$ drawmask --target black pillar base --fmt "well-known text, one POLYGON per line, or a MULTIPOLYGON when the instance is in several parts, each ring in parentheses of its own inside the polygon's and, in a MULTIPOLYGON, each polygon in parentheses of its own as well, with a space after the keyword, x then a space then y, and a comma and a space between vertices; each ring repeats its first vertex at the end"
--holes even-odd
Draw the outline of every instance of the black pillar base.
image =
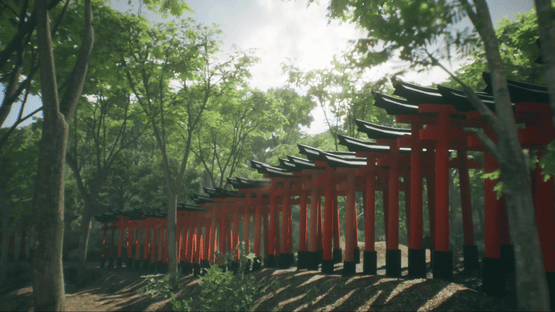
POLYGON ((332 260, 323 260, 322 265, 322 273, 329 274, 333 274, 334 270, 334 261, 332 260))
POLYGON ((341 263, 343 261, 342 256, 342 249, 340 248, 333 250, 333 262, 336 263, 341 263))
POLYGON ((433 275, 433 279, 441 279, 449 281, 453 281, 453 255, 452 251, 443 252, 435 251, 434 252, 433 275))
POLYGON ((307 252, 307 270, 317 271, 318 269, 318 257, 317 252, 307 252))
POLYGON ((295 266, 295 257, 294 253, 290 253, 288 254, 289 256, 289 266, 292 267, 290 266, 295 266))
POLYGON ((156 271, 157 267, 156 269, 156 264, 154 263, 150 263, 149 261, 148 268, 148 272, 154 273, 158 271, 156 271))
POLYGON ((256 257, 254 260, 252 268, 253 271, 257 271, 261 270, 262 265, 261 261, 261 257, 256 257))
POLYGON ((154 264, 154 269, 156 273, 161 273, 162 267, 162 262, 160 261, 156 261, 154 264))
POLYGON ((235 261, 231 261, 230 266, 230 271, 234 272, 233 273, 233 274, 237 274, 239 269, 239 267, 240 265, 238 260, 233 260, 235 261))
POLYGON ((251 267, 253 262, 251 260, 247 260, 244 265, 244 269, 243 270, 245 274, 250 273, 251 271, 251 267))
POLYGON ((490 295, 499 297, 503 297, 505 293, 505 279, 504 268, 502 259, 490 258, 485 257, 483 260, 483 270, 482 283, 483 291, 490 295))
POLYGON ((414 278, 426 278, 426 249, 409 249, 408 253, 409 277, 414 278))
POLYGON ((122 267, 122 263, 123 265, 122 260, 122 258, 117 258, 116 264, 116 268, 119 269, 123 268, 122 267))
POLYGON ((297 264, 297 270, 306 269, 306 251, 298 251, 297 264))
POLYGON ((278 267, 281 269, 288 269, 290 266, 291 260, 291 256, 293 256, 293 254, 289 254, 285 253, 287 254, 280 254, 278 259, 278 267))
POLYGON ((394 250, 386 249, 386 276, 393 277, 401 277, 401 251, 397 249, 398 250, 394 250))
POLYGON ((323 259, 323 250, 317 250, 317 263, 320 264, 322 263, 323 259))
POLYGON ((131 271, 133 266, 133 259, 129 258, 127 258, 126 261, 126 269, 129 271, 131 271))
POLYGON ((141 272, 148 272, 149 265, 149 261, 145 259, 143 259, 141 265, 141 272))
POLYGON ((184 262, 182 266, 182 274, 186 276, 191 274, 192 272, 192 264, 188 262, 184 262))
POLYGON ((555 272, 546 272, 546 276, 548 287, 549 296, 550 300, 551 307, 551 311, 555 311, 555 272))
POLYGON ((201 272, 201 270, 200 263, 194 263, 193 266, 193 275, 195 276, 199 276, 201 272))
POLYGON ((366 275, 376 275, 377 273, 377 252, 375 251, 364 251, 363 260, 363 274, 366 275))
POLYGON ((503 261, 504 270, 505 274, 515 273, 515 266, 514 249, 514 245, 510 244, 508 245, 501 245, 501 258, 503 261))
POLYGON ((219 269, 223 272, 225 272, 223 273, 227 272, 227 266, 225 265, 219 265, 219 269))
POLYGON ((206 269, 210 267, 210 264, 208 260, 203 259, 200 264, 202 269, 206 269))
POLYGON ((353 261, 354 262, 350 262, 344 261, 343 267, 343 271, 342 276, 352 276, 356 274, 356 263, 353 261))
POLYGON ((100 263, 100 268, 103 269, 105 268, 105 258, 101 258, 100 263))
POLYGON ((361 263, 360 262, 360 247, 355 247, 354 250, 354 262, 357 264, 361 263))
POLYGON ((433 270, 434 260, 434 253, 435 249, 433 248, 429 248, 431 257, 430 264, 430 265, 433 270))
POLYGON ((479 269, 478 253, 478 249, 477 245, 465 245, 463 246, 464 268, 466 270, 470 270, 479 269))
POLYGON ((275 268, 276 266, 275 256, 269 254, 266 260, 265 261, 265 267, 270 268, 275 268))
POLYGON ((168 272, 168 264, 166 261, 165 263, 163 262, 162 261, 161 266, 160 272, 165 274, 166 273, 168 272))
POLYGON ((133 260, 133 270, 136 271, 140 271, 141 267, 141 261, 139 260, 133 260))

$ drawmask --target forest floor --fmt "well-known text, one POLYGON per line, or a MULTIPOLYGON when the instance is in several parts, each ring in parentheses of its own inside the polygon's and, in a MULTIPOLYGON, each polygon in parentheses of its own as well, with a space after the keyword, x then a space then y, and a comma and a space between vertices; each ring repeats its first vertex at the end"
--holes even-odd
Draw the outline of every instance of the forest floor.
MULTIPOLYGON (((342 264, 336 264, 336 274, 323 275, 315 271, 297 270, 293 268, 285 270, 271 269, 264 269, 254 274, 261 284, 271 281, 274 287, 265 289, 258 295, 254 311, 298 311, 302 310, 321 311, 416 310, 426 311, 431 310, 465 311, 470 310, 507 311, 516 310, 514 283, 514 274, 506 276, 506 295, 502 298, 493 297, 481 292, 480 272, 456 272, 453 282, 431 279, 430 269, 428 279, 389 278, 385 276, 385 243, 379 242, 375 244, 378 252, 378 275, 368 276, 358 274, 351 277, 341 277, 342 264)), ((66 311, 167 311, 172 309, 171 299, 151 298, 150 295, 137 293, 139 289, 147 283, 139 272, 91 269, 94 281, 87 286, 78 289, 70 281, 66 281, 66 311)), ((0 288, 0 311, 32 311, 32 288, 30 280, 30 271, 25 274, 20 274, 6 287, 0 288)), ((199 278, 190 275, 181 278, 181 291, 177 293, 177 298, 183 298, 184 292, 193 287, 199 287, 199 278)), ((408 274, 407 247, 401 244, 403 275, 408 274)), ((362 264, 358 264, 357 273, 362 273, 362 264)), ((72 264, 68 263, 65 270, 72 270, 72 264)), ((461 265, 460 261, 456 261, 455 266, 458 270, 461 265)))

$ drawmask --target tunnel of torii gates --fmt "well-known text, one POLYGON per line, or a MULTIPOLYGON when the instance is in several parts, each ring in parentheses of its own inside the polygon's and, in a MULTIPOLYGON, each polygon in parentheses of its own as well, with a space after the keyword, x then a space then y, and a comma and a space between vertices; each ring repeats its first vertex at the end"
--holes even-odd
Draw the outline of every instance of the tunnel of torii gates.
MULTIPOLYGON (((495 142, 496 137, 494 132, 461 91, 440 86, 435 90, 397 81, 394 96, 374 93, 375 105, 396 116, 396 122, 409 124, 411 128, 392 128, 357 120, 358 131, 365 133, 372 142, 339 135, 339 142, 348 148, 349 152, 324 151, 313 147, 299 145, 299 150, 306 158, 287 156, 276 166, 254 161, 250 164, 266 179, 257 181, 241 178, 227 178, 236 191, 204 188, 206 195, 195 194, 191 198, 196 204, 178 204, 177 238, 179 262, 184 273, 200 273, 201 268, 217 261, 215 254, 236 250, 240 239, 239 224, 243 223, 242 238, 246 243, 247 253, 254 252, 257 258, 252 265, 252 270, 260 270, 262 259, 266 268, 288 268, 294 265, 293 236, 291 206, 299 204, 299 239, 297 268, 333 273, 337 262, 343 262, 342 275, 356 274, 356 264, 360 262, 355 201, 355 192, 362 192, 364 200, 364 231, 363 274, 377 274, 377 254, 375 250, 375 223, 383 221, 375 219, 376 191, 382 191, 386 250, 386 276, 401 277, 401 252, 399 248, 399 192, 405 193, 408 246, 408 277, 426 278, 426 255, 423 243, 423 181, 426 180, 432 257, 432 278, 453 279, 453 257, 449 242, 449 168, 455 168, 459 173, 464 241, 463 252, 465 269, 477 269, 479 265, 472 218, 471 195, 468 169, 482 168, 486 174, 499 168, 497 162, 470 129, 481 129, 495 142), (346 215, 344 224, 340 224, 338 216, 338 196, 345 196, 346 215), (468 156, 468 151, 483 151, 483 164, 468 156), (344 233, 344 252, 340 245, 340 227, 344 233)), ((122 240, 126 238, 127 268, 161 269, 168 260, 165 212, 132 210, 108 213, 97 217, 104 232, 102 263, 109 257, 109 266, 122 265, 122 240), (106 256, 106 233, 110 229, 112 233, 109 249, 110 256, 106 256), (119 229, 117 253, 114 249, 114 232, 119 229)), ((484 257, 482 261, 483 290, 487 293, 500 296, 504 294, 505 274, 514 272, 514 251, 510 240, 508 218, 504 197, 498 199, 494 190, 497 180, 486 179, 484 183, 484 257)), ((546 88, 508 80, 516 121, 520 123, 519 136, 523 148, 535 150, 540 159, 546 152, 545 146, 555 138, 546 88)), ((555 215, 553 178, 546 179, 538 165, 531 172, 536 219, 551 298, 555 303, 555 215)), ((487 89, 477 94, 488 107, 495 112, 490 76, 484 72, 487 89)))

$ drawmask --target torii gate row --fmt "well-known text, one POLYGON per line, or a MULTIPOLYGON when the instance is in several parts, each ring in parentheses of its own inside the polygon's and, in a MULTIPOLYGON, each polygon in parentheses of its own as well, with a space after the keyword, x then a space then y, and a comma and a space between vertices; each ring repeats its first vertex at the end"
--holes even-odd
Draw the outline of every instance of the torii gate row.
MULTIPOLYGON (((127 255, 126 265, 127 269, 134 269, 140 271, 153 271, 162 272, 167 270, 168 254, 167 241, 166 212, 158 210, 131 210, 127 211, 116 211, 109 213, 105 213, 100 216, 96 216, 97 221, 101 222, 101 229, 104 233, 101 255, 101 268, 105 267, 106 253, 106 245, 107 231, 111 230, 111 238, 108 267, 113 268, 115 263, 116 268, 121 268, 123 260, 122 256, 124 231, 126 231, 126 243, 127 255), (114 250, 115 230, 119 229, 119 233, 117 253, 114 250), (141 249, 142 235, 144 229, 144 242, 141 249), (135 258, 133 261, 133 244, 135 247, 135 258), (141 250, 143 251, 141 260, 141 250), (152 229, 152 235, 149 233, 152 229)), ((199 218, 198 212, 202 212, 206 209, 197 206, 179 203, 178 206, 178 234, 177 232, 178 245, 180 249, 178 262, 185 262, 186 257, 182 256, 189 250, 192 258, 194 252, 199 253, 198 249, 192 250, 195 246, 190 241, 188 245, 181 246, 181 230, 189 223, 185 220, 194 220, 199 218)))
MULTIPOLYGON (((341 261, 341 249, 339 245, 339 221, 337 211, 337 195, 347 195, 347 205, 352 209, 347 209, 348 213, 347 221, 355 224, 346 226, 347 231, 346 238, 345 267, 343 271, 345 275, 355 274, 355 264, 359 262, 359 251, 357 245, 356 217, 355 213, 353 188, 355 184, 350 185, 346 178, 354 173, 352 169, 363 164, 364 159, 353 158, 354 153, 336 152, 327 152, 299 144, 300 152, 308 156, 309 160, 296 157, 288 156, 288 160, 281 159, 281 168, 253 161, 253 165, 260 173, 264 173, 274 180, 294 176, 301 177, 300 199, 299 260, 298 269, 305 269, 317 270, 320 262, 318 255, 319 249, 323 252, 322 271, 326 273, 333 273, 333 263, 341 261), (307 218, 306 208, 307 198, 310 193, 311 207, 310 245, 307 252, 306 222, 307 218), (321 227, 321 208, 320 197, 323 192, 326 197, 325 201, 331 205, 325 205, 324 236, 320 235, 321 227), (332 235, 334 246, 332 259, 332 235)), ((380 186, 387 185, 381 180, 380 186)))
MULTIPOLYGON (((394 95, 404 96, 406 100, 382 95, 378 95, 376 105, 384 108, 391 114, 397 115, 397 122, 410 123, 414 133, 419 133, 420 139, 412 139, 413 143, 426 140, 435 141, 436 155, 441 155, 436 162, 436 176, 446 182, 445 164, 447 145, 455 137, 460 135, 463 127, 484 128, 486 134, 496 142, 495 134, 461 91, 441 86, 437 89, 425 88, 398 81, 394 95), (435 116, 435 120, 430 120, 430 115, 435 116), (429 126, 422 130, 424 124, 429 126)), ((497 181, 485 180, 485 229, 485 249, 483 285, 485 292, 496 295, 504 295, 504 274, 514 269, 513 249, 510 241, 507 212, 503 198, 497 200, 493 188, 497 181)), ((519 137, 523 148, 542 148, 555 138, 550 117, 551 111, 546 101, 546 88, 513 81, 509 81, 509 87, 514 107, 516 121, 525 123, 525 128, 519 130, 519 137)), ((552 296, 555 290, 555 214, 553 203, 553 179, 544 181, 539 166, 532 175, 536 212, 536 216, 545 265, 552 296)), ((485 151, 484 171, 488 173, 498 168, 496 161, 489 152, 485 151)), ((467 135, 467 150, 485 150, 474 135, 467 135)), ((494 109, 494 100, 488 93, 478 93, 478 97, 490 108, 494 109)), ((448 204, 448 198, 437 198, 442 193, 436 190, 436 199, 444 205, 448 204)), ((485 81, 491 86, 489 75, 484 74, 485 81)), ((448 224, 448 218, 444 215, 442 225, 448 224)), ((436 181, 436 188, 443 184, 436 181)), ((539 151, 538 157, 542 156, 544 152, 539 151)))

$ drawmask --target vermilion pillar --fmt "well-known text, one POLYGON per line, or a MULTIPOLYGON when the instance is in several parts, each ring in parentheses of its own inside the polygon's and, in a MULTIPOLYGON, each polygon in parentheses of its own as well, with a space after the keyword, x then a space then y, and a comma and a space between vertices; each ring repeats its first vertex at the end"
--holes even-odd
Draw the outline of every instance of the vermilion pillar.
POLYGON ((150 245, 149 239, 149 235, 150 227, 147 222, 149 221, 147 218, 147 221, 145 225, 145 238, 144 242, 143 259, 142 270, 145 271, 148 269, 148 260, 147 262, 148 256, 148 249, 150 245))
POLYGON ((420 131, 421 139, 435 142, 435 228, 435 245, 433 267, 433 277, 449 280, 453 279, 453 259, 452 252, 449 248, 449 141, 457 135, 457 139, 465 140, 466 138, 461 131, 450 126, 450 118, 449 114, 457 112, 452 105, 441 105, 423 104, 419 106, 419 112, 436 113, 436 123, 428 126, 420 131))
POLYGON ((342 258, 342 250, 340 242, 340 229, 339 218, 337 192, 334 190, 332 198, 333 200, 333 247, 334 245, 333 254, 333 263, 341 263, 343 259, 342 258))
POLYGON ((155 271, 155 265, 154 265, 158 254, 156 251, 156 246, 158 245, 160 250, 162 246, 159 241, 160 236, 164 235, 163 234, 159 236, 159 229, 153 228, 152 242, 150 246, 151 247, 150 254, 150 260, 149 271, 155 271))
POLYGON ((364 226, 365 234, 365 248, 363 262, 363 273, 368 275, 377 273, 377 253, 375 250, 375 205, 376 199, 375 195, 376 189, 375 162, 373 158, 367 157, 367 171, 364 196, 364 216, 365 228, 364 226))
MULTIPOLYGON (((116 266, 118 269, 121 268, 122 264, 122 257, 123 237, 123 232, 125 228, 126 223, 123 218, 124 217, 118 216, 118 225, 119 229, 118 244, 117 259, 116 266)), ((89 228, 90 226, 90 221, 89 223, 89 228)))
POLYGON ((209 258, 210 252, 210 244, 212 236, 212 230, 211 225, 212 223, 210 219, 205 220, 205 231, 203 249, 203 257, 201 262, 201 266, 204 270, 210 266, 209 258))
MULTIPOLYGON (((389 177, 388 198, 387 215, 384 211, 384 217, 387 218, 386 257, 386 275, 396 277, 401 276, 401 253, 399 249, 399 193, 400 189, 399 172, 399 147, 396 139, 388 139, 387 142, 390 148, 387 156, 389 168, 389 177)), ((385 205, 384 210, 386 210, 385 205)))
POLYGON ((461 200, 462 216, 463 222, 464 244, 463 248, 464 264, 465 269, 479 269, 478 256, 478 250, 474 238, 474 229, 472 216, 471 193, 467 160, 467 152, 464 148, 457 151, 457 156, 460 160, 459 169, 460 188, 461 200))
POLYGON ((289 268, 291 259, 293 255, 289 253, 289 235, 290 227, 289 225, 291 217, 290 193, 291 183, 287 180, 283 180, 282 203, 282 221, 281 244, 281 249, 279 259, 279 268, 284 269, 289 268))
POLYGON ((262 223, 262 193, 257 193, 255 210, 254 227, 254 252, 256 257, 255 261, 253 265, 253 270, 261 270, 261 237, 262 227, 261 229, 262 223))
POLYGON ((269 217, 269 213, 267 207, 264 207, 262 210, 263 223, 264 229, 263 228, 264 242, 264 265, 267 267, 273 267, 273 263, 271 263, 269 255, 270 255, 269 250, 270 250, 269 245, 269 238, 270 234, 268 217, 269 217))
POLYGON ((114 249, 115 231, 115 226, 116 226, 114 222, 113 221, 110 228, 111 232, 110 253, 110 258, 108 264, 108 266, 111 270, 114 266, 114 262, 115 254, 114 249))
POLYGON ((127 229, 127 240, 126 244, 127 248, 127 255, 126 268, 131 271, 132 265, 132 253, 133 239, 134 231, 136 226, 136 222, 135 221, 131 221, 127 229))
MULTIPOLYGON (((500 207, 500 202, 496 199, 497 193, 494 188, 499 180, 484 179, 484 200, 485 204, 484 213, 485 231, 484 235, 485 255, 483 262, 483 288, 485 292, 491 295, 500 296, 504 296, 505 277, 501 255, 501 245, 499 232, 500 230, 500 217, 499 213, 500 207)), ((495 171, 498 167, 496 160, 487 150, 484 154, 484 171, 486 174, 495 171)))
POLYGON ((306 260, 308 248, 307 239, 307 202, 308 196, 307 191, 301 189, 300 200, 300 206, 299 229, 299 239, 298 262, 298 266, 297 264, 298 269, 307 269, 307 264, 306 260))
POLYGON ((193 261, 193 274, 196 276, 200 275, 200 271, 201 269, 200 264, 200 260, 202 256, 202 245, 201 247, 202 239, 202 228, 200 224, 199 225, 198 220, 195 221, 197 221, 196 232, 196 240, 195 247, 194 252, 195 250, 193 261))
POLYGON ((326 171, 325 181, 326 179, 324 198, 325 196, 324 210, 325 208, 324 216, 323 243, 322 241, 323 250, 322 273, 333 273, 334 266, 333 262, 332 253, 332 235, 334 219, 334 189, 336 186, 336 182, 334 179, 334 169, 327 166, 326 171))
MULTIPOLYGON (((137 227, 136 231, 135 246, 135 257, 134 268, 136 271, 140 271, 140 247, 142 231, 143 230, 142 227, 137 227)), ((104 242, 105 240, 105 234, 104 236, 104 242)))
POLYGON ((356 220, 355 197, 355 175, 354 171, 350 170, 347 172, 346 183, 347 188, 346 201, 346 209, 345 232, 345 256, 343 274, 345 276, 356 274, 356 265, 354 255, 356 244, 356 220))
POLYGON ((276 267, 276 252, 277 246, 278 232, 277 228, 279 224, 279 213, 277 207, 277 195, 275 194, 277 190, 277 183, 272 180, 272 191, 270 195, 270 221, 269 228, 268 256, 268 260, 266 266, 272 268, 276 267))
POLYGON ((309 251, 307 259, 307 270, 318 270, 317 249, 318 251, 318 207, 319 197, 317 187, 313 179, 311 186, 310 217, 310 232, 309 251))
POLYGON ((105 223, 104 222, 102 227, 103 229, 103 236, 101 254, 101 259, 100 268, 104 268, 105 266, 105 262, 106 254, 105 256, 106 247, 107 229, 107 224, 105 223))
MULTIPOLYGON (((549 289, 552 311, 555 306, 555 219, 555 195, 554 178, 552 177, 545 181, 545 175, 542 174, 542 169, 538 163, 534 173, 535 183, 535 209, 536 221, 543 258, 543 262, 546 272, 547 281, 549 289)), ((538 153, 539 160, 544 154, 538 153)))

